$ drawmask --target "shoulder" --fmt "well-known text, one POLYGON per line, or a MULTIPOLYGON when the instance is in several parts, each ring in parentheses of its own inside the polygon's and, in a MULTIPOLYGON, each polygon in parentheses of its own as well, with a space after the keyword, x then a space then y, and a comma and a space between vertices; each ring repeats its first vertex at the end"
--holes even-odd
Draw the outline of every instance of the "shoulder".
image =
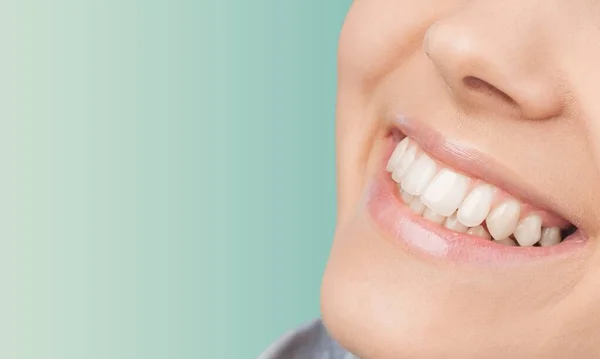
POLYGON ((330 337, 322 323, 321 320, 314 320, 294 330, 287 333, 281 337, 257 358, 260 359, 350 359, 358 359, 346 351, 330 337))

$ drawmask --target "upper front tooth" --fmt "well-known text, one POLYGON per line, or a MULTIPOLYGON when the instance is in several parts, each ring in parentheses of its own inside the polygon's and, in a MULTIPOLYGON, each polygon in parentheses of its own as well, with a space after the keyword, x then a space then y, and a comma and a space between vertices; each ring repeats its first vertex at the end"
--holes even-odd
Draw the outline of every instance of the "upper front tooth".
POLYGON ((542 220, 540 216, 536 215, 531 215, 522 219, 519 223, 514 233, 515 238, 521 246, 532 246, 540 240, 541 236, 541 232, 542 220))
POLYGON ((389 160, 386 168, 388 172, 393 172, 398 162, 402 157, 406 151, 408 147, 409 143, 409 138, 405 137, 396 147, 393 152, 389 160))
POLYGON ((460 222, 469 227, 474 227, 480 225, 485 219, 489 213, 495 189, 493 186, 486 184, 480 184, 473 189, 469 195, 465 199, 460 206, 457 213, 457 217, 460 222))
POLYGON ((418 146, 414 143, 409 143, 408 147, 406 151, 397 162, 392 174, 392 178, 395 182, 400 183, 402 177, 411 164, 413 163, 416 157, 418 146))
POLYGON ((421 195, 424 190, 435 175, 436 171, 436 163, 427 154, 423 153, 407 170, 402 179, 401 185, 403 190, 414 195, 421 195))
POLYGON ((507 238, 515 231, 520 215, 521 205, 516 199, 510 199, 501 204, 490 212, 486 220, 488 230, 495 240, 499 240, 507 238))
POLYGON ((422 194, 421 199, 424 204, 435 212, 443 216, 448 216, 452 215, 464 199, 469 182, 469 178, 447 169, 442 169, 433 179, 422 194))
POLYGON ((556 227, 547 227, 542 230, 541 238, 539 242, 540 246, 550 246, 555 245, 561 242, 561 239, 560 228, 556 227))

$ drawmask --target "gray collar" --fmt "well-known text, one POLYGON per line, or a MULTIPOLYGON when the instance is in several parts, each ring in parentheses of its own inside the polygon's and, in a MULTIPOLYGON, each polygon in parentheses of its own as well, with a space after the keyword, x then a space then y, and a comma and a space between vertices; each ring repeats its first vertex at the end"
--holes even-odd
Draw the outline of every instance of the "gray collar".
POLYGON ((345 350, 331 338, 320 320, 315 320, 287 333, 280 338, 258 357, 258 359, 359 359, 345 350))

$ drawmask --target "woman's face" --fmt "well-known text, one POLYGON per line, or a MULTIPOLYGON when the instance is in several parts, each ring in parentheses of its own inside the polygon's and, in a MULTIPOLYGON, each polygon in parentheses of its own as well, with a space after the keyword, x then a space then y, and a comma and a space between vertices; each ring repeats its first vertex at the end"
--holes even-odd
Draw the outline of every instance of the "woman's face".
POLYGON ((322 299, 323 318, 330 332, 342 345, 363 359, 444 358, 600 358, 600 188, 600 0, 357 0, 352 6, 341 35, 339 51, 339 85, 337 125, 338 221, 333 247, 323 282, 322 299))

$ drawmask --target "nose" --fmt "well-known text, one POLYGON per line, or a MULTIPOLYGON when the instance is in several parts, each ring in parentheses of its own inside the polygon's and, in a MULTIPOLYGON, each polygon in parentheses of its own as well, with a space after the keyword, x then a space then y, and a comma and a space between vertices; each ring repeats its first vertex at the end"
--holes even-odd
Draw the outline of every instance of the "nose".
POLYGON ((541 119, 557 116, 563 109, 563 97, 557 71, 553 71, 552 58, 543 47, 543 38, 552 34, 544 34, 545 28, 535 28, 535 21, 530 18, 515 19, 515 11, 505 16, 497 11, 494 16, 486 17, 479 12, 466 11, 454 13, 452 18, 444 19, 432 25, 425 34, 424 50, 433 63, 436 70, 460 105, 481 111, 509 111, 529 119, 541 119))

